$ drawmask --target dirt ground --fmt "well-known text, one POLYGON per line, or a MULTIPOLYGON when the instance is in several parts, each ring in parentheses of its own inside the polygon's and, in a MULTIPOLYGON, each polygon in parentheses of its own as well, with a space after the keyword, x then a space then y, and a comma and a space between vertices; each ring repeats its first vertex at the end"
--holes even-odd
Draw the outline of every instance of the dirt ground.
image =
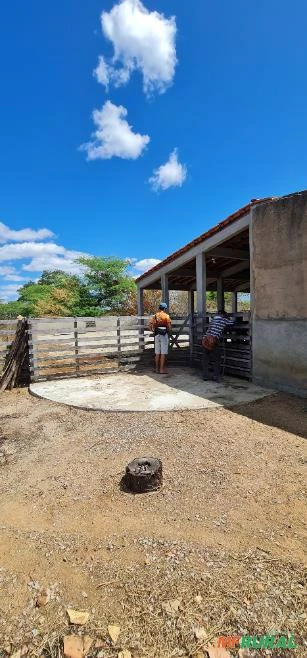
POLYGON ((99 658, 122 656, 162 658, 181 656, 207 657, 208 641, 223 635, 261 635, 273 632, 294 633, 297 649, 246 652, 251 656, 305 656, 307 643, 303 633, 307 618, 303 605, 306 590, 304 545, 306 541, 306 470, 307 401, 280 394, 232 409, 136 413, 106 413, 83 411, 31 397, 25 388, 0 394, 0 454, 1 504, 0 521, 1 589, 0 648, 9 656, 22 647, 21 655, 61 656, 62 638, 70 634, 89 635, 93 642, 86 654, 99 658), (126 464, 137 456, 157 456, 163 461, 164 487, 158 492, 142 495, 129 495, 119 486, 126 464), (67 607, 90 612, 86 626, 69 625, 67 607), (116 644, 108 636, 108 624, 117 624, 121 630, 116 644), (37 607, 37 599, 45 588, 47 604, 37 607))

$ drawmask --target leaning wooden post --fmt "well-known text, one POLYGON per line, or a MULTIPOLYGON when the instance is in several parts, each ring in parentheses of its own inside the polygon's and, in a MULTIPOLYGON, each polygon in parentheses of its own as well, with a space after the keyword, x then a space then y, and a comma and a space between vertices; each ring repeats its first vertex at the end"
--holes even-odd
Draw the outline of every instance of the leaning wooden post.
POLYGON ((6 364, 0 382, 0 391, 11 390, 15 386, 19 379, 27 351, 27 322, 24 318, 18 321, 15 337, 10 348, 6 364))

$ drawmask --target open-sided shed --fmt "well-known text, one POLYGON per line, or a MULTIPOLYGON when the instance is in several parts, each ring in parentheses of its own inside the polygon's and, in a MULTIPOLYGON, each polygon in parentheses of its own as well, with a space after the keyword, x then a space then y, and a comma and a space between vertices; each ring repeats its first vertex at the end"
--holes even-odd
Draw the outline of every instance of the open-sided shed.
POLYGON ((256 382, 300 394, 307 393, 307 191, 280 198, 254 199, 248 204, 168 257, 137 279, 138 291, 138 314, 143 315, 143 292, 147 289, 161 290, 161 297, 168 303, 170 290, 188 290, 190 316, 194 318, 201 332, 206 318, 206 291, 216 290, 219 308, 224 305, 224 292, 232 292, 233 312, 237 312, 237 295, 241 292, 251 292, 251 337, 250 348, 252 353, 250 376, 256 382))

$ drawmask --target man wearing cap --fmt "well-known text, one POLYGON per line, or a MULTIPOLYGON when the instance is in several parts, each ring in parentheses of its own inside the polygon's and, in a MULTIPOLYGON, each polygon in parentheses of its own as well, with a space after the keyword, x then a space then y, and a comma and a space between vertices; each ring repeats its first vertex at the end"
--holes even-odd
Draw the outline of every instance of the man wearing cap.
POLYGON ((171 320, 167 312, 167 303, 161 303, 159 307, 159 311, 151 318, 149 326, 154 333, 155 339, 155 368, 157 373, 162 374, 167 374, 165 367, 166 356, 168 353, 169 339, 169 335, 171 328, 171 320))

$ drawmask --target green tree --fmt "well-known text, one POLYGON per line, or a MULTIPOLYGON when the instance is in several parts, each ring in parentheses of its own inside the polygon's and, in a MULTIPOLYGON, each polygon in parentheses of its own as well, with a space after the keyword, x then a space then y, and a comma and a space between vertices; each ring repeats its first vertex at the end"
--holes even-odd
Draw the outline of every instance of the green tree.
POLYGON ((5 303, 0 303, 0 319, 4 320, 7 319, 16 319, 18 315, 26 316, 28 310, 26 305, 20 302, 16 301, 12 301, 5 303))
POLYGON ((136 290, 136 285, 133 279, 129 275, 127 271, 130 264, 129 261, 108 257, 82 257, 78 261, 84 268, 83 279, 94 301, 94 307, 104 313, 121 313, 124 308, 130 305, 131 296, 136 290))
POLYGON ((60 288, 68 286, 80 286, 80 280, 78 276, 67 273, 63 270, 57 269, 58 270, 49 271, 45 270, 42 274, 37 283, 40 285, 45 285, 52 286, 55 288, 60 288))

